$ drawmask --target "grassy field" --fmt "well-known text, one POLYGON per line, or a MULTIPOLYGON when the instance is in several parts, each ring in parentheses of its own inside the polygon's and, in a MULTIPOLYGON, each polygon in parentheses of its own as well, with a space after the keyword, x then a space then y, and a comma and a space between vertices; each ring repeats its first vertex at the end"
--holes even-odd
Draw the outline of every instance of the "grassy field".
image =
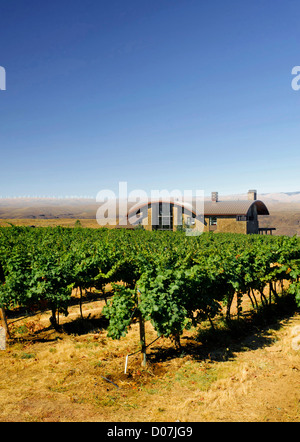
MULTIPOLYGON (((24 226, 47 227, 53 227, 57 226, 68 227, 75 227, 77 219, 72 218, 68 218, 46 219, 29 219, 23 218, 25 219, 0 219, 0 227, 5 227, 11 224, 18 226, 24 226)), ((81 226, 87 228, 100 228, 100 227, 95 218, 93 219, 82 219, 78 220, 81 226)))
MULTIPOLYGON (((101 315, 104 301, 91 299, 83 304, 83 320, 80 316, 78 305, 71 306, 69 317, 61 318, 62 332, 58 333, 51 328, 49 321, 50 312, 36 313, 26 317, 15 314, 8 318, 12 335, 5 351, 0 351, 0 421, 118 422, 199 422, 276 421, 295 422, 300 420, 300 376, 299 351, 292 347, 293 334, 300 325, 300 313, 293 308, 273 310, 263 321, 258 317, 250 318, 229 330, 220 319, 214 332, 207 323, 201 330, 193 329, 182 336, 182 349, 176 352, 170 339, 160 338, 148 348, 148 364, 144 370, 141 366, 139 353, 128 358, 128 374, 124 374, 125 356, 138 350, 139 335, 138 324, 133 324, 127 336, 116 342, 107 337, 105 319, 101 315)), ((147 344, 157 337, 150 323, 146 323, 147 344)))

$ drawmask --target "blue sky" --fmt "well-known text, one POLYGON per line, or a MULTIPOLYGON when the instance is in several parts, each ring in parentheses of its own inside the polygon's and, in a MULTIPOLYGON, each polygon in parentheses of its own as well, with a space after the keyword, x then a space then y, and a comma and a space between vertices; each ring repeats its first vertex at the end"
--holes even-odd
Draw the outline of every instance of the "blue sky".
POLYGON ((0 65, 6 69, 7 91, 0 91, 0 149, 1 157, 0 196, 39 195, 51 196, 84 195, 95 196, 101 189, 111 189, 117 193, 119 181, 127 181, 129 190, 167 189, 217 191, 222 194, 241 193, 256 187, 259 193, 283 191, 300 191, 300 91, 294 91, 291 86, 293 66, 300 65, 300 2, 292 0, 217 0, 213 2, 198 0, 55 0, 49 2, 38 0, 0 0, 0 65))

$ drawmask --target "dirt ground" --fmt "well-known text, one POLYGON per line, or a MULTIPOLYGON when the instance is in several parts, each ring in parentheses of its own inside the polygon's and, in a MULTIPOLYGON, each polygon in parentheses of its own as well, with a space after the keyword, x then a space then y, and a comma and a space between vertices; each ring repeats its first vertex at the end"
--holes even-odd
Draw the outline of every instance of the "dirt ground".
MULTIPOLYGON (((127 336, 119 341, 114 341, 107 337, 105 320, 101 316, 103 301, 94 301, 83 304, 84 321, 79 316, 78 306, 71 307, 69 316, 63 320, 64 333, 56 333, 49 325, 49 312, 24 318, 8 318, 13 339, 8 341, 6 350, 0 351, 0 422, 11 422, 197 422, 300 422, 300 314, 298 310, 288 315, 283 315, 262 326, 253 326, 247 331, 238 329, 231 335, 221 326, 213 333, 208 328, 201 331, 194 329, 182 335, 182 349, 177 352, 169 339, 160 338, 147 348, 148 366, 143 370, 141 366, 139 353, 128 357, 127 373, 124 374, 126 356, 138 350, 139 335, 138 324, 133 324, 127 336)), ((147 343, 151 343, 157 337, 150 323, 146 323, 147 343)))

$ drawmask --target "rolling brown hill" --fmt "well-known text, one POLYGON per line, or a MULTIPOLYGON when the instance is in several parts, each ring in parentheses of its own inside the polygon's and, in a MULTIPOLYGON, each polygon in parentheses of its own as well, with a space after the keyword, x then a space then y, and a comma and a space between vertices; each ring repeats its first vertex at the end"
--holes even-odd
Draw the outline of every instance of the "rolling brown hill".
POLYGON ((93 199, 69 199, 43 198, 13 198, 9 199, 4 198, 0 200, 0 219, 47 219, 64 218, 87 219, 95 218, 99 204, 93 199))
POLYGON ((260 227, 275 227, 276 229, 275 235, 286 235, 291 236, 296 235, 300 235, 300 203, 268 203, 267 206, 269 210, 270 214, 269 216, 263 216, 259 217, 259 223, 260 227))
MULTIPOLYGON (((5 220, 16 221, 27 220, 24 224, 28 224, 29 219, 33 225, 35 219, 36 225, 47 225, 46 220, 52 220, 49 225, 60 224, 64 219, 64 225, 68 225, 68 219, 72 225, 71 220, 86 220, 82 225, 87 225, 87 220, 90 220, 89 226, 98 227, 96 220, 96 214, 100 204, 94 199, 77 199, 73 198, 67 199, 45 198, 2 198, 0 201, 0 214, 1 226, 5 220), (44 220, 43 224, 40 223, 44 220)), ((260 227, 276 227, 275 235, 300 235, 300 192, 294 192, 290 194, 277 194, 259 195, 258 198, 265 202, 270 212, 270 216, 259 216, 260 227)), ((233 196, 226 196, 222 199, 243 199, 244 195, 235 195, 233 196)))

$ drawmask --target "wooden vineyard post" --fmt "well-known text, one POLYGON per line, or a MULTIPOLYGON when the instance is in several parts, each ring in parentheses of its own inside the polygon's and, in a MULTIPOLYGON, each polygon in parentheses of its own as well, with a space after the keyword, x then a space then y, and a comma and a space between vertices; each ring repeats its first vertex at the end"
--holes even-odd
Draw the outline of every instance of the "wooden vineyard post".
MULTIPOLYGON (((10 338, 10 334, 7 322, 4 306, 0 304, 0 326, 2 323, 6 334, 6 337, 10 338)), ((5 277, 4 273, 3 268, 0 261, 0 282, 1 284, 5 284, 5 277)))
POLYGON ((145 323, 141 313, 139 314, 140 330, 140 338, 141 346, 142 360, 141 364, 144 368, 146 365, 146 350, 145 331, 145 323))
POLYGON ((9 339, 10 338, 10 334, 7 322, 5 311, 3 307, 1 305, 0 308, 0 325, 3 324, 3 327, 6 333, 6 335, 9 339))
MULTIPOLYGON (((145 322, 141 312, 139 310, 139 316, 140 334, 141 352, 142 358, 141 363, 142 367, 146 367, 146 347, 145 328, 145 322)), ((140 292, 138 289, 138 304, 140 304, 140 292)))

